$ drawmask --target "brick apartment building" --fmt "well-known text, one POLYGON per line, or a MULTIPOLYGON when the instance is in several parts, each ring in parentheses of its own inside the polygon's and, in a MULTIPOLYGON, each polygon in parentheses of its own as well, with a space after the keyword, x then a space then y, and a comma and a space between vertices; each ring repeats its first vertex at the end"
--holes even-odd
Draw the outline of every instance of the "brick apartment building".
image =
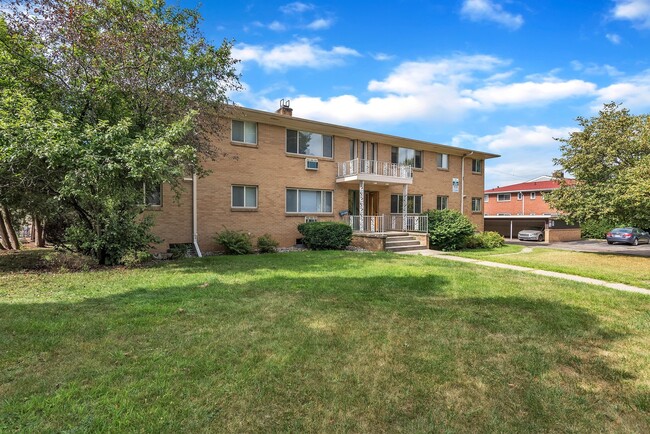
MULTIPOLYGON (((559 183, 550 176, 542 176, 526 182, 485 190, 484 195, 484 215, 489 216, 512 216, 517 215, 524 216, 557 215, 558 211, 552 208, 544 199, 544 194, 559 188, 559 183)), ((569 183, 573 180, 567 180, 569 183)))
POLYGON ((213 145, 227 152, 228 157, 206 162, 204 166, 212 172, 204 178, 190 177, 185 179, 185 191, 177 201, 167 185, 146 195, 147 202, 156 222, 153 232, 164 240, 155 250, 164 251, 172 244, 194 243, 203 252, 217 250, 213 236, 224 228, 247 231, 255 237, 269 233, 283 246, 293 246, 301 236, 297 229, 298 224, 311 220, 347 222, 358 233, 375 233, 395 230, 426 231, 426 226, 415 216, 425 210, 451 208, 463 211, 479 229, 483 229, 484 161, 497 155, 388 135, 294 117, 287 103, 274 113, 232 106, 224 120, 224 137, 216 138, 213 145))
MULTIPOLYGON (((542 176, 526 182, 485 190, 484 199, 484 229, 498 232, 506 238, 515 239, 519 231, 528 228, 545 228, 545 237, 546 242, 569 241, 580 239, 581 234, 579 226, 570 225, 563 221, 560 213, 546 202, 544 198, 545 194, 560 187, 559 182, 548 176, 542 176)), ((567 179, 567 183, 572 183, 573 179, 567 179)))

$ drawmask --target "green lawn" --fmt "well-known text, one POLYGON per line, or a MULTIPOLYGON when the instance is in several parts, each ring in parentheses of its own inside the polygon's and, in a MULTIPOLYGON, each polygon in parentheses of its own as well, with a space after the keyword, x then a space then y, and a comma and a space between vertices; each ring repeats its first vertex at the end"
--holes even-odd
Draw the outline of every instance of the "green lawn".
POLYGON ((650 258, 632 256, 597 253, 588 253, 542 248, 534 248, 523 251, 523 246, 508 245, 502 248, 486 250, 466 251, 454 253, 454 255, 545 270, 559 272, 632 285, 644 288, 650 289, 650 258))
POLYGON ((650 432, 650 297, 576 283, 425 257, 343 252, 309 252, 238 257, 217 257, 171 262, 150 268, 68 273, 35 274, 4 273, 0 275, 0 432, 307 432, 311 431, 400 432, 650 432))

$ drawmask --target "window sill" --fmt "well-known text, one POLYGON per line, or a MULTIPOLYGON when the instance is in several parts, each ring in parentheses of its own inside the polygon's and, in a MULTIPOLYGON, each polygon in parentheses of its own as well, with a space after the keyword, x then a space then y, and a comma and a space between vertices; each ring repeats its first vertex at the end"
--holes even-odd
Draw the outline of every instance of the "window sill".
POLYGON ((472 174, 475 175, 482 175, 482 172, 478 172, 472 171, 472 174))
POLYGON ((425 169, 421 168, 412 167, 412 171, 417 172, 424 172, 424 170, 425 169))
POLYGON ((241 142, 231 141, 231 145, 234 146, 244 147, 251 148, 256 148, 260 147, 256 144, 241 142))
POLYGON ((257 212, 258 210, 258 208, 250 208, 236 207, 232 207, 230 208, 231 212, 257 212))
POLYGON ((447 168, 437 167, 437 170, 440 171, 449 172, 449 168, 447 168))
POLYGON ((297 212, 299 213, 293 213, 285 212, 285 216, 288 217, 298 217, 317 216, 315 217, 321 216, 325 217, 334 215, 334 213, 303 213, 297 212))
POLYGON ((157 212, 162 211, 162 205, 145 205, 144 210, 147 211, 155 211, 157 212))
POLYGON ((306 158, 318 159, 319 161, 330 162, 334 162, 334 158, 332 157, 316 156, 291 153, 285 151, 285 155, 288 157, 297 158, 307 159, 306 158))

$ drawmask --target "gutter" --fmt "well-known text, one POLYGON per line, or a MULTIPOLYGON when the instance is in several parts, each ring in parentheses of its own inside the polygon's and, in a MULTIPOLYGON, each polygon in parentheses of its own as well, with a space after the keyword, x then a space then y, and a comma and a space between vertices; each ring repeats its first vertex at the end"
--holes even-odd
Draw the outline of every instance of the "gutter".
POLYGON ((198 179, 196 173, 193 173, 192 178, 192 234, 193 244, 198 257, 203 257, 198 243, 198 233, 197 200, 197 183, 198 179))

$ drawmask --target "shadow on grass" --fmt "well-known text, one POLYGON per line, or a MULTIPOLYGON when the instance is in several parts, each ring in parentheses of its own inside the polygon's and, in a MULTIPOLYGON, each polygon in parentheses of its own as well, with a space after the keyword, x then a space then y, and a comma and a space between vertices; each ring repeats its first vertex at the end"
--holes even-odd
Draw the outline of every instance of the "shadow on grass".
MULTIPOLYGON (((213 282, 206 285, 173 285, 152 289, 145 285, 120 294, 73 303, 0 304, 3 351, 0 355, 1 431, 86 429, 90 430, 165 431, 208 429, 235 431, 394 430, 411 427, 429 430, 523 431, 571 429, 588 430, 609 426, 613 414, 621 429, 627 420, 623 410, 647 401, 647 396, 624 385, 635 376, 602 355, 612 344, 626 335, 606 328, 595 315, 584 309, 559 302, 522 296, 482 297, 471 291, 450 296, 448 279, 434 274, 424 276, 312 277, 260 277, 240 283, 213 282), (600 385, 589 390, 579 388, 582 383, 600 385)), ((211 271, 219 274, 239 272, 268 258, 239 258, 236 271, 231 258, 181 262, 169 268, 184 273, 211 271)), ((347 264, 345 252, 326 255, 340 267, 358 267, 372 257, 359 255, 347 264)), ((323 266, 323 255, 301 256, 300 269, 318 270, 323 266)), ((268 257, 270 268, 292 270, 292 254, 278 258, 268 257)), ((409 261, 387 254, 386 261, 409 261)))

